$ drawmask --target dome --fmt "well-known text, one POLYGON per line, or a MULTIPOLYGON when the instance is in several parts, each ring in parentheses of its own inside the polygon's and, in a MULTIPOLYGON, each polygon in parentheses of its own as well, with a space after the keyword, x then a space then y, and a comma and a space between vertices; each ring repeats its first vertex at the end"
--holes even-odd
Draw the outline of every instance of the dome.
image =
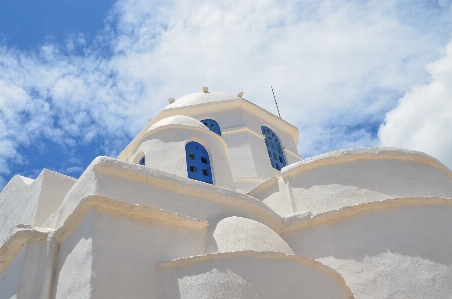
POLYGON ((163 119, 157 122, 151 126, 148 130, 148 132, 156 129, 160 127, 172 125, 181 125, 195 127, 207 130, 209 129, 206 126, 196 119, 188 116, 180 115, 175 115, 163 119))
POLYGON ((177 100, 173 103, 166 106, 163 110, 168 109, 185 107, 197 105, 205 104, 230 100, 235 99, 239 99, 237 96, 230 94, 222 92, 196 92, 198 93, 193 93, 182 97, 177 100))

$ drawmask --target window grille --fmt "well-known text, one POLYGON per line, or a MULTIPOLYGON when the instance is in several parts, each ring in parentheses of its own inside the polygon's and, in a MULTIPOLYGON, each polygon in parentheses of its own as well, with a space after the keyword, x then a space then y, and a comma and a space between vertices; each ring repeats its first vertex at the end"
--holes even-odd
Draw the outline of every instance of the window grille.
POLYGON ((188 177, 192 179, 211 184, 213 184, 210 162, 209 156, 207 150, 200 144, 193 141, 186 144, 185 148, 186 152, 186 157, 188 177))
POLYGON ((285 160, 280 141, 274 132, 269 128, 265 126, 261 127, 262 132, 265 137, 265 142, 272 167, 278 170, 281 170, 285 165, 286 167, 286 160, 285 160))
POLYGON ((204 119, 206 120, 201 120, 201 121, 208 129, 217 134, 220 136, 221 136, 221 130, 218 124, 215 120, 209 119, 204 119))

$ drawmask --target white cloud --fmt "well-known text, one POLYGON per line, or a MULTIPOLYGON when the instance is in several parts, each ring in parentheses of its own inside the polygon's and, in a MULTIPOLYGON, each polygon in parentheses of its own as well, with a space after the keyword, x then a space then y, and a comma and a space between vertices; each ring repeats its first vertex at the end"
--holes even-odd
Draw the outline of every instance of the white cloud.
POLYGON ((79 167, 71 167, 67 169, 66 168, 66 173, 70 173, 79 172, 83 170, 83 168, 79 167))
POLYGON ((102 151, 110 155, 119 153, 124 142, 130 139, 167 103, 165 99, 179 97, 208 85, 210 89, 234 93, 244 90, 246 98, 276 114, 270 84, 274 87, 283 118, 300 128, 301 136, 299 150, 305 157, 338 148, 375 145, 379 143, 378 137, 367 128, 367 123, 381 123, 385 114, 397 104, 397 99, 414 85, 426 82, 428 75, 424 66, 438 57, 438 49, 446 43, 452 28, 450 2, 442 1, 440 6, 430 7, 423 1, 333 1, 329 0, 283 1, 196 1, 152 2, 141 0, 120 0, 114 5, 105 28, 93 44, 88 44, 82 35, 68 37, 64 44, 47 43, 36 52, 24 52, 0 46, 0 114, 8 115, 0 119, 0 125, 7 128, 8 134, 0 133, 0 141, 6 149, 0 156, 0 172, 8 173, 14 155, 20 155, 17 150, 31 141, 44 138, 68 147, 88 143, 96 139, 103 140, 102 151))
MULTIPOLYGON (((398 9, 408 9, 403 1, 387 1, 382 6, 381 1, 353 2, 348 1, 292 2, 237 2, 205 3, 197 0, 174 4, 169 11, 160 12, 157 20, 145 16, 152 13, 142 8, 140 16, 134 20, 134 25, 124 27, 123 37, 118 38, 117 51, 133 54, 114 57, 112 63, 121 74, 153 88, 153 94, 160 98, 177 97, 206 85, 215 90, 224 90, 233 93, 240 90, 245 92, 245 97, 275 113, 270 85, 274 86, 283 117, 303 129, 300 150, 304 154, 309 156, 323 151, 349 145, 359 146, 379 144, 377 136, 370 136, 370 132, 357 139, 357 132, 349 132, 349 127, 357 127, 366 122, 381 122, 386 112, 395 106, 398 98, 414 84, 425 81, 427 76, 424 66, 438 55, 437 48, 443 44, 442 28, 450 28, 450 23, 445 22, 448 11, 423 11, 413 9, 413 19, 422 13, 428 21, 436 17, 439 33, 423 32, 423 25, 399 15, 398 9), (142 29, 135 31, 130 30, 135 26, 142 29), (163 23, 168 29, 162 31, 163 23), (155 87, 155 81, 162 84, 155 87), (321 127, 322 134, 317 133, 321 127)), ((121 9, 129 16, 137 13, 135 7, 125 0, 121 9)), ((130 90, 137 90, 135 85, 130 90)))
POLYGON ((399 147, 422 151, 435 157, 452 169, 452 57, 452 41, 445 49, 445 56, 437 61, 428 65, 428 70, 431 75, 431 81, 427 84, 415 87, 408 92, 401 98, 398 106, 387 114, 384 125, 382 125, 379 131, 379 135, 383 145, 399 147))

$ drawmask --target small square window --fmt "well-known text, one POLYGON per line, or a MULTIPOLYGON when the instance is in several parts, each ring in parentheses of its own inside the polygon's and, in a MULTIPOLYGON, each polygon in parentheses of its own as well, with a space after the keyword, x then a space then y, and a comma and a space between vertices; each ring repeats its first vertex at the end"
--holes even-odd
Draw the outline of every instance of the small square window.
POLYGON ((204 164, 208 164, 207 159, 205 157, 201 157, 201 162, 204 164))
POLYGON ((282 164, 283 162, 283 160, 281 156, 279 156, 279 160, 282 164))
POLYGON ((205 176, 209 176, 209 171, 206 169, 202 169, 202 174, 205 176))
POLYGON ((190 172, 192 172, 196 173, 197 171, 197 167, 192 165, 190 165, 189 170, 190 168, 190 172))
POLYGON ((189 155, 189 160, 196 160, 196 158, 195 154, 189 154, 188 157, 189 155))

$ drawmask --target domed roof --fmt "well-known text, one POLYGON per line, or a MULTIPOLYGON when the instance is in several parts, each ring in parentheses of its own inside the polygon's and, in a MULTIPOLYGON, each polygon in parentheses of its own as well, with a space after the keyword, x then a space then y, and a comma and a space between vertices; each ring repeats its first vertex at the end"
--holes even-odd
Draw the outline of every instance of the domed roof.
POLYGON ((175 115, 163 119, 157 122, 151 126, 148 130, 148 132, 156 129, 160 127, 171 125, 181 125, 195 127, 203 129, 208 130, 208 128, 198 120, 194 118, 188 116, 182 115, 175 115))
POLYGON ((166 106, 163 110, 167 109, 178 108, 197 105, 210 103, 224 101, 234 99, 239 99, 237 96, 230 94, 222 92, 217 92, 211 91, 213 92, 199 92, 190 94, 182 97, 177 100, 173 103, 166 106))

